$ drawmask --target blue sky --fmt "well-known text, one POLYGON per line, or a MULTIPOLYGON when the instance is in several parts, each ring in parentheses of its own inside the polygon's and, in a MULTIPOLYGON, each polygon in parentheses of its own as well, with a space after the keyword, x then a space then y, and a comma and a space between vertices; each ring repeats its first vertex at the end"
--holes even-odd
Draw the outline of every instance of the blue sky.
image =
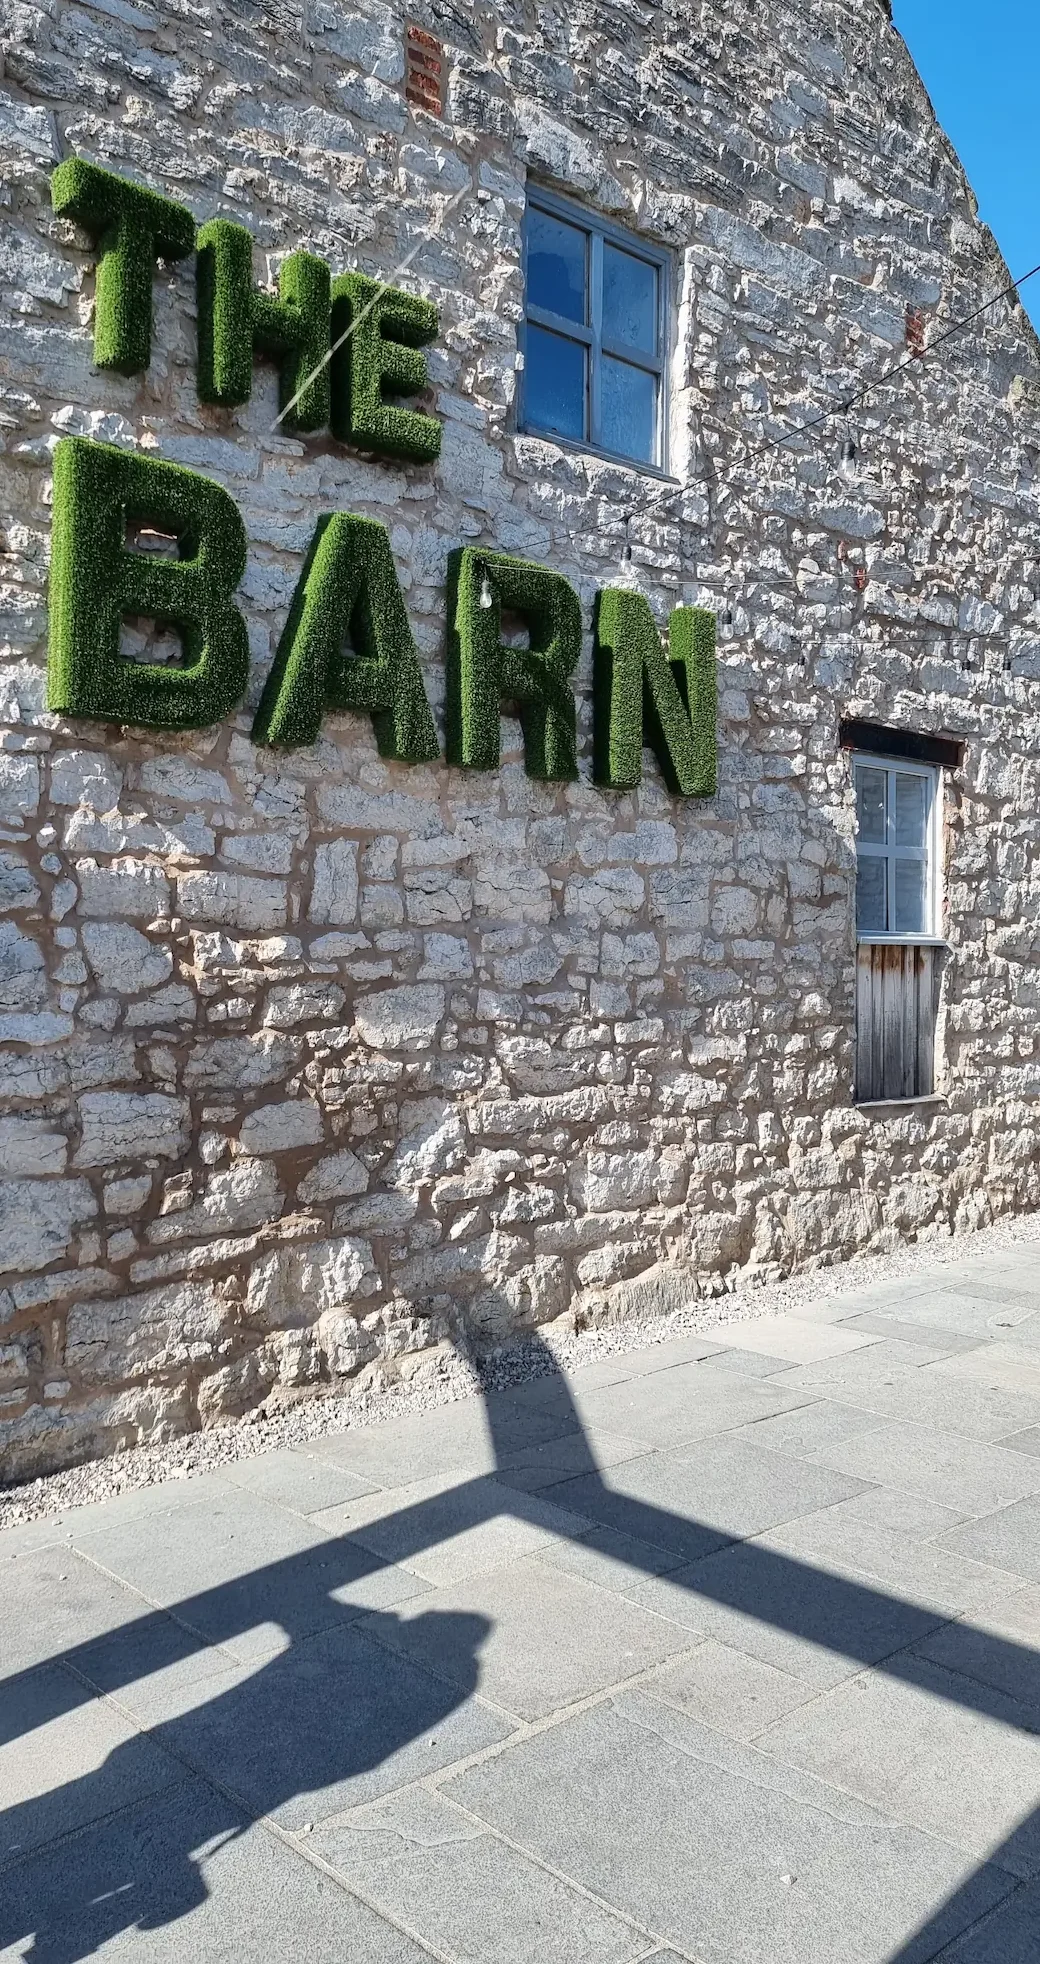
MULTIPOLYGON (((1037 113, 1040 88, 1040 7, 1037 0, 894 0, 894 17, 920 71, 939 118, 960 155, 979 202, 981 216, 993 230, 1015 279, 1040 261, 1040 138, 1037 113)), ((1040 329, 1040 274, 1023 291, 1023 301, 1040 329)))

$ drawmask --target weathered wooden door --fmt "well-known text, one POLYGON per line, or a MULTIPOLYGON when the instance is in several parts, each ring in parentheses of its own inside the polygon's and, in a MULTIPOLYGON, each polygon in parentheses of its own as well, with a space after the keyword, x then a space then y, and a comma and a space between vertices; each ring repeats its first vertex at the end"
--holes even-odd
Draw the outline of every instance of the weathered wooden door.
POLYGON ((934 1090, 934 1048, 940 977, 939 949, 934 947, 867 942, 858 947, 856 1022, 856 1099, 859 1103, 906 1099, 931 1095, 934 1090))

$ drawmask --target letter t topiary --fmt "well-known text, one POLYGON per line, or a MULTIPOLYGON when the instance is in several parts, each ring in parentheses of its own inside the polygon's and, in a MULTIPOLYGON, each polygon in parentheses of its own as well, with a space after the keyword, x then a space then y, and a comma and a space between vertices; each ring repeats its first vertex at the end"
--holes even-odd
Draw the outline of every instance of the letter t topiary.
POLYGON ((82 224, 100 247, 96 278, 94 338, 95 366, 131 374, 147 369, 151 352, 153 271, 157 259, 173 260, 189 254, 195 241, 195 222, 187 208, 84 160, 73 158, 60 165, 51 176, 53 210, 82 224))

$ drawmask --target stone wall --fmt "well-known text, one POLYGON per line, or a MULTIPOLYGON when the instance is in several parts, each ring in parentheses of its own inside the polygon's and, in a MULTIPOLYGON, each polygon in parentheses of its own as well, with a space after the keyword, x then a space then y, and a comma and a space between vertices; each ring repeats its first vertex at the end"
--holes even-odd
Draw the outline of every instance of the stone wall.
POLYGON ((776 453, 762 448, 904 354, 908 306, 935 332, 1008 278, 904 49, 878 0, 422 4, 409 15, 446 42, 451 72, 446 120, 407 108, 402 92, 404 11, 376 0, 241 0, 11 0, 3 87, 2 384, 4 606, 0 770, 0 1089, 0 1461, 7 1478, 293 1396, 445 1368, 455 1346, 557 1318, 615 1316, 930 1232, 962 1230, 1037 1201, 1037 927, 1040 365, 1035 337, 1010 301, 855 413, 859 474, 840 474, 841 421, 776 453), (620 796, 591 783, 589 636, 578 681, 581 783, 544 786, 525 776, 518 724, 506 718, 499 774, 382 763, 367 717, 330 717, 314 750, 277 755, 251 742, 250 723, 318 513, 338 508, 385 520, 441 725, 447 553, 479 540, 554 566, 582 595, 629 579, 663 620, 680 600, 718 613, 720 790, 711 802, 672 798, 649 762, 640 791, 620 796), (443 310, 430 368, 445 440, 438 465, 405 467, 277 431, 274 368, 258 366, 250 405, 230 412, 197 402, 191 260, 156 276, 153 362, 133 379, 92 368, 93 252, 49 207, 48 173, 76 153, 253 230, 263 279, 296 246, 383 277, 419 246, 400 282, 443 310), (50 458, 60 436, 80 433, 184 463, 224 483, 246 518, 252 687, 239 715, 190 739, 59 720, 44 711, 50 458), (514 430, 521 223, 529 173, 674 249, 671 461, 687 492, 672 508, 640 517, 659 481, 514 430), (965 736, 966 756, 945 790, 948 926, 940 1101, 883 1116, 852 1105, 854 815, 841 714, 965 736))

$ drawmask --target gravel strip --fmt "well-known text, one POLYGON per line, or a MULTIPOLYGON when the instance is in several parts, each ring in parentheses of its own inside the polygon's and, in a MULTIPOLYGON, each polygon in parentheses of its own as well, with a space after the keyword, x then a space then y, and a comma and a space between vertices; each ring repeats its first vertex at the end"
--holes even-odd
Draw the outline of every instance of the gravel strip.
POLYGON ((559 1366, 570 1369, 732 1323, 798 1311, 814 1303, 880 1282, 893 1282, 952 1264, 1040 1242, 1040 1214, 1017 1218, 965 1236, 925 1240, 891 1254, 859 1258, 782 1281, 722 1294, 653 1320, 631 1320, 574 1334, 552 1329, 504 1345, 477 1364, 461 1355, 448 1362, 439 1377, 342 1396, 314 1397, 293 1408, 269 1415, 262 1412, 160 1445, 143 1445, 0 1492, 0 1531, 163 1482, 182 1480, 279 1448, 303 1447, 315 1438, 422 1412, 453 1401, 513 1386, 552 1369, 547 1351, 559 1366))

